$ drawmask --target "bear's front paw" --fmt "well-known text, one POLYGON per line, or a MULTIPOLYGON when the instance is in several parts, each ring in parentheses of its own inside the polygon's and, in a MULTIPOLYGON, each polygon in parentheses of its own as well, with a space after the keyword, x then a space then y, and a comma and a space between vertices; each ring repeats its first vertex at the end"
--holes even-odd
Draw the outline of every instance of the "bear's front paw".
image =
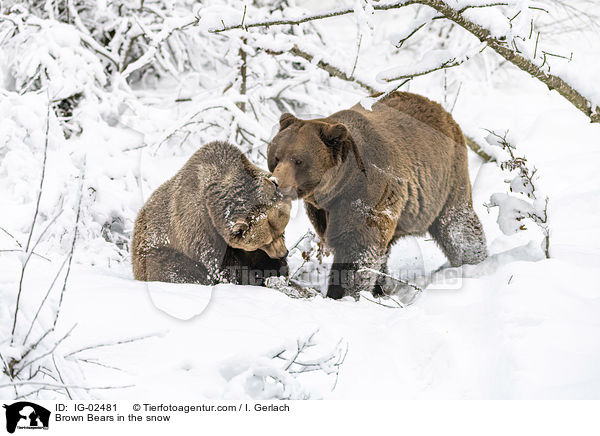
POLYGON ((327 297, 329 298, 336 299, 340 299, 344 297, 345 295, 345 289, 342 285, 338 284, 331 284, 328 286, 327 297))

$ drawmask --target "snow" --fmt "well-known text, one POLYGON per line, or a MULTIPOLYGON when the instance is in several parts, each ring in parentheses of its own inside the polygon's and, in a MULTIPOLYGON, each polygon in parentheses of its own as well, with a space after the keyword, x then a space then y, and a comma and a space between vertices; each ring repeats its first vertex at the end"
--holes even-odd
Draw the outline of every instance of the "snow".
MULTIPOLYGON (((361 299, 330 300, 317 293, 300 299, 270 288, 231 285, 205 286, 134 282, 126 247, 136 213, 153 190, 174 174, 206 139, 243 140, 235 133, 240 127, 252 136, 241 145, 250 157, 264 168, 264 142, 272 137, 281 111, 326 115, 360 101, 366 94, 315 69, 288 69, 289 77, 273 79, 281 64, 292 65, 296 60, 286 55, 276 59, 254 49, 267 40, 273 49, 289 49, 294 37, 277 39, 266 33, 249 37, 250 66, 255 75, 244 97, 237 90, 239 42, 219 39, 197 49, 203 56, 192 56, 202 68, 176 78, 144 76, 131 85, 111 76, 112 89, 102 89, 106 74, 70 27, 54 24, 0 46, 0 299, 0 354, 4 360, 21 358, 29 349, 22 342, 40 302, 58 272, 57 281, 30 337, 34 341, 49 331, 47 338, 32 354, 41 356, 59 341, 55 354, 62 374, 72 385, 132 387, 89 391, 71 389, 75 398, 140 399, 150 400, 296 398, 353 399, 596 399, 600 390, 600 302, 599 145, 600 129, 563 99, 527 75, 510 68, 498 69, 495 60, 475 57, 468 64, 410 82, 410 89, 443 103, 467 134, 484 143, 487 129, 509 133, 517 152, 537 168, 536 179, 544 193, 534 201, 508 195, 507 173, 469 153, 474 206, 486 233, 490 257, 480 264, 439 270, 447 261, 430 237, 402 239, 392 248, 389 271, 427 287, 407 308, 387 308, 365 293, 361 299), (47 120, 47 98, 70 97, 74 91, 86 94, 72 123, 74 134, 66 139, 61 132, 62 122, 50 111, 48 164, 33 241, 54 217, 60 214, 29 260, 23 283, 16 339, 11 345, 10 334, 26 242, 38 194, 47 120), (515 233, 515 210, 540 212, 547 195, 551 259, 544 258, 541 229, 533 225, 515 233), (56 330, 52 326, 66 272, 58 270, 70 251, 81 183, 84 195, 77 243, 56 330), (288 360, 297 346, 312 335, 314 344, 301 358, 301 362, 323 362, 322 371, 300 372, 275 355, 284 349, 288 360), (40 64, 52 66, 48 91, 16 91, 40 64), (242 99, 258 111, 260 123, 248 107, 245 115, 236 104, 242 99), (328 356, 345 356, 336 376, 328 356), (501 209, 484 207, 492 196, 501 209), (272 100, 279 94, 285 97, 279 107, 272 100), (56 60, 41 55, 46 52, 56 53, 56 60)), ((366 33, 374 25, 371 46, 366 36, 355 76, 372 78, 390 66, 425 59, 443 60, 439 52, 415 52, 414 46, 387 58, 382 56, 399 24, 367 14, 370 1, 354 2, 366 33)), ((337 44, 319 57, 350 73, 356 51, 356 27, 341 19, 320 30, 337 44)), ((312 228, 300 202, 295 202, 286 235, 290 256, 290 271, 295 271, 303 264, 302 251, 315 256, 319 249, 314 238, 301 238, 312 228)), ((209 27, 241 22, 241 10, 213 6, 200 27, 204 35, 209 27)), ((330 256, 324 255, 323 264, 309 262, 300 276, 323 293, 330 256)), ((577 71, 592 78, 599 65, 597 44, 582 50, 577 71)), ((443 53, 461 55, 473 41, 459 38, 443 53)), ((317 37, 306 30, 302 47, 318 53, 317 37)), ((590 96, 600 92, 594 79, 576 85, 590 96)), ((63 392, 41 391, 31 398, 63 398, 63 392)), ((499 147, 485 147, 500 161, 507 158, 499 147)), ((13 389, 1 388, 0 396, 14 398, 13 389)), ((294 7, 289 16, 302 16, 307 11, 294 7)), ((473 10, 483 21, 494 16, 473 10)), ((19 393, 33 392, 34 387, 19 387, 19 393)), ((3 372, 0 385, 9 380, 3 372)), ((514 190, 526 190, 515 182, 514 190)))

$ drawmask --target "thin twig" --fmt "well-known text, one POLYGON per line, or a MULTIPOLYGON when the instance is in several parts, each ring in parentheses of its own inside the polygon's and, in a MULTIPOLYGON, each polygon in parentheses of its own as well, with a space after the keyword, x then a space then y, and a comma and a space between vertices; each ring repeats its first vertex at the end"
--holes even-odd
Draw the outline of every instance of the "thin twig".
POLYGON ((64 388, 70 400, 73 400, 73 398, 70 392, 68 387, 67 387, 61 374, 55 359, 55 357, 56 356, 52 355, 52 360, 58 376, 62 384, 65 385, 65 388, 64 388))
POLYGON ((48 144, 49 142, 49 133, 50 111, 50 102, 48 102, 47 111, 47 116, 45 134, 45 142, 44 147, 42 168, 40 182, 39 187, 33 219, 30 230, 25 249, 26 252, 29 251, 29 248, 34 229, 39 211, 39 209, 45 176, 46 165, 48 144))
POLYGON ((88 350, 111 346, 120 345, 147 339, 161 335, 158 333, 154 333, 152 334, 146 335, 109 343, 104 343, 93 345, 87 346, 74 351, 68 353, 63 356, 66 358, 82 352, 88 350))
MULTIPOLYGON (((46 125, 42 169, 39 188, 36 203, 33 219, 25 248, 25 252, 29 252, 29 249, 39 210, 45 175, 49 137, 50 109, 50 98, 48 97, 46 125)), ((22 284, 26 266, 31 256, 30 252, 22 266, 15 308, 12 330, 11 331, 11 345, 13 344, 15 331, 17 322, 21 296, 22 292, 22 284)), ((30 251, 34 252, 35 247, 30 251)))
POLYGON ((49 388, 54 388, 63 389, 67 388, 72 389, 80 389, 88 391, 95 390, 121 389, 134 387, 136 385, 108 386, 90 386, 72 385, 58 384, 43 382, 39 382, 29 380, 25 381, 13 382, 8 384, 4 384, 0 385, 0 388, 3 388, 13 386, 43 386, 49 388))
POLYGON ((124 372, 125 371, 121 368, 105 364, 91 359, 80 358, 76 360, 86 363, 101 366, 106 368, 124 372))
POLYGON ((31 399, 33 395, 46 390, 57 392, 62 392, 61 389, 57 388, 47 387, 41 387, 39 388, 34 390, 26 393, 15 396, 15 400, 27 398, 27 399, 31 399))
MULTIPOLYGON (((51 329, 46 330, 37 341, 30 345, 25 352, 21 355, 20 359, 21 361, 25 359, 29 354, 30 353, 35 350, 40 343, 52 332, 54 331, 54 328, 49 328, 51 329)), ((25 344, 24 342, 23 345, 25 344)))
POLYGON ((368 301, 387 308, 395 309, 404 308, 405 306, 401 303, 397 301, 390 297, 390 301, 391 300, 397 304, 397 306, 393 306, 382 303, 380 301, 376 301, 367 297, 363 296, 361 297, 368 301))
POLYGON ((349 77, 354 79, 354 75, 358 62, 360 51, 362 40, 362 35, 361 33, 358 40, 356 54, 353 66, 349 77))
MULTIPOLYGON (((2 249, 1 251, 0 249, 0 253, 5 252, 14 252, 25 253, 25 251, 21 249, 2 249)), ((51 259, 47 258, 48 257, 39 254, 35 252, 31 252, 33 253, 31 254, 49 262, 51 262, 51 259)))
POLYGON ((30 366, 37 361, 47 356, 52 354, 57 348, 66 338, 70 336, 70 335, 77 325, 76 323, 65 335, 56 342, 50 350, 25 363, 21 367, 17 372, 15 376, 19 375, 24 369, 30 366))
MULTIPOLYGON (((370 94, 375 94, 379 91, 373 86, 361 80, 352 77, 348 75, 339 68, 329 63, 322 60, 320 60, 314 64, 319 68, 327 72, 330 76, 339 78, 346 81, 355 83, 367 90, 370 94)), ((289 51, 279 51, 267 49, 266 52, 272 55, 281 55, 288 52, 293 55, 304 59, 311 63, 314 61, 315 56, 301 49, 295 44, 289 51)))
POLYGON ((14 341, 14 335, 16 327, 20 303, 21 296, 23 287, 23 282, 26 268, 33 253, 35 249, 47 231, 50 227, 62 213, 61 209, 58 214, 50 221, 41 233, 35 243, 31 251, 29 251, 27 257, 23 263, 20 277, 14 316, 12 329, 11 334, 11 346, 14 341))
POLYGON ((81 206, 83 195, 83 189, 85 178, 86 162, 88 162, 84 159, 83 167, 81 172, 81 176, 79 193, 79 197, 76 216, 74 233, 68 259, 67 271, 66 272, 61 291, 59 301, 54 320, 53 325, 53 329, 56 325, 58 320, 62 305, 63 299, 66 289, 66 287, 70 272, 73 256, 78 234, 80 214, 81 210, 81 206))
POLYGON ((20 242, 10 233, 7 230, 0 226, 0 231, 2 231, 15 241, 16 244, 21 248, 23 248, 20 242))
POLYGON ((24 345, 27 341, 28 338, 32 331, 36 321, 49 295, 62 271, 68 260, 70 256, 68 254, 64 260, 57 272, 48 289, 37 310, 32 320, 28 331, 23 340, 22 344, 24 345))

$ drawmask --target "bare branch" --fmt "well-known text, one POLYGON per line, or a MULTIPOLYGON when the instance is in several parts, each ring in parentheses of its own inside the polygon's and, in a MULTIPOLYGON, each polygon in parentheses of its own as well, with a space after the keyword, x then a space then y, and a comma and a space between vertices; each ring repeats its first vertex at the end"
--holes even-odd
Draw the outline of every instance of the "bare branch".
POLYGON ((80 214, 81 210, 81 206, 83 195, 83 189, 85 177, 86 161, 84 161, 83 167, 81 173, 79 196, 75 225, 74 233, 71 246, 70 251, 68 258, 68 264, 67 269, 63 283, 63 286, 60 295, 59 301, 54 320, 53 325, 53 329, 56 325, 58 320, 62 305, 64 294, 66 290, 66 287, 70 272, 73 256, 78 234, 80 214))
POLYGON ((438 66, 428 68, 418 72, 409 74, 402 74, 392 77, 383 79, 389 82, 404 79, 413 79, 413 78, 429 74, 440 70, 452 68, 461 65, 469 59, 469 57, 464 57, 460 59, 454 58, 448 59, 442 62, 438 66))
MULTIPOLYGON (((247 30, 248 28, 261 27, 268 27, 278 25, 295 25, 308 22, 350 14, 354 13, 354 8, 343 8, 323 13, 307 15, 291 19, 269 20, 253 22, 244 24, 243 21, 239 24, 235 25, 225 26, 221 28, 215 28, 208 30, 212 33, 219 33, 235 29, 242 29, 247 30)), ((420 1, 410 0, 406 0, 402 1, 398 1, 386 4, 372 4, 374 10, 385 10, 396 9, 418 3, 420 1)))
POLYGON ((54 353, 56 349, 66 338, 70 336, 70 335, 77 325, 76 323, 65 335, 56 342, 50 350, 23 364, 20 369, 16 372, 15 377, 16 377, 26 368, 30 366, 37 361, 41 359, 54 353))
POLYGON ((52 355, 52 360, 57 373, 61 383, 66 386, 64 388, 70 400, 73 400, 73 398, 63 378, 56 362, 55 357, 56 356, 52 355))
POLYGON ((17 245, 21 248, 23 248, 20 242, 10 233, 7 230, 0 226, 0 231, 4 232, 6 234, 12 239, 14 240, 17 245))
POLYGON ((19 381, 0 385, 0 388, 15 386, 42 386, 49 389, 53 388, 58 389, 80 389, 88 391, 95 390, 121 389, 134 387, 136 385, 109 386, 93 386, 71 385, 59 384, 43 382, 29 381, 19 381))
POLYGON ((42 169, 38 193, 36 201, 36 206, 31 227, 27 241, 25 251, 29 251, 29 248, 34 229, 39 211, 39 209, 45 176, 46 163, 47 157, 47 152, 49 140, 49 133, 50 111, 50 102, 49 100, 47 110, 47 115, 45 133, 45 139, 43 156, 42 169))
POLYGON ((161 334, 159 333, 154 333, 152 334, 146 335, 109 343, 105 343, 87 346, 77 350, 70 352, 64 356, 66 358, 82 352, 88 350, 111 346, 124 344, 139 341, 158 336, 161 334))
POLYGON ((21 272, 19 283, 19 287, 17 295, 17 299, 16 303, 12 329, 11 334, 11 346, 14 341, 14 335, 17 323, 21 294, 22 294, 23 284, 26 268, 33 253, 35 249, 47 231, 50 227, 62 213, 62 209, 47 225, 41 233, 35 243, 32 249, 28 253, 22 267, 21 272))
MULTIPOLYGON (((343 8, 316 14, 304 15, 295 18, 274 20, 266 20, 244 23, 244 17, 241 24, 225 26, 221 28, 216 28, 208 29, 212 33, 219 33, 235 29, 241 29, 246 30, 257 27, 267 27, 279 25, 296 25, 304 23, 335 17, 351 14, 355 12, 354 8, 343 8)), ((372 5, 374 11, 383 11, 395 9, 417 4, 427 5, 428 0, 405 0, 386 3, 377 3, 372 5)), ((492 2, 492 3, 468 5, 456 11, 461 14, 466 10, 474 8, 482 8, 498 6, 508 6, 509 2, 492 2)), ((531 7, 531 9, 542 9, 537 7, 531 7)))
MULTIPOLYGON (((336 77, 346 81, 355 83, 362 87, 371 94, 375 94, 379 92, 376 88, 360 80, 348 75, 337 67, 322 60, 319 60, 315 65, 328 73, 332 77, 336 77)), ((301 57, 311 63, 315 57, 315 56, 301 49, 295 44, 288 52, 295 56, 301 57)), ((264 50, 271 55, 281 55, 287 52, 270 50, 264 50)))
POLYGON ((473 139, 470 137, 465 135, 465 137, 466 143, 471 150, 479 156, 486 162, 494 161, 495 160, 492 156, 485 152, 481 146, 473 139))

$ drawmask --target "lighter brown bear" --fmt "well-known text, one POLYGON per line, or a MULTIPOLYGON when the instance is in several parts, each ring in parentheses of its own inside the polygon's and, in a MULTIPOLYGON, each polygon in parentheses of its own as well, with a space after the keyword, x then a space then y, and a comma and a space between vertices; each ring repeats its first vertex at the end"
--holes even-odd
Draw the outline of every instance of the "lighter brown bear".
POLYGON ((487 257, 485 236, 480 222, 473 209, 465 140, 460 128, 448 113, 438 104, 416 94, 395 92, 375 104, 370 112, 359 104, 322 119, 301 120, 287 113, 280 117, 280 129, 268 147, 268 166, 278 181, 281 190, 304 200, 307 213, 318 234, 335 254, 330 273, 327 295, 332 298, 354 295, 365 289, 377 293, 388 291, 381 288, 381 277, 385 277, 390 245, 403 236, 430 233, 441 248, 452 266, 478 263, 487 257))
POLYGON ((134 276, 136 280, 208 284, 227 282, 240 284, 263 285, 265 277, 287 274, 286 249, 283 236, 285 227, 289 221, 291 202, 283 199, 269 173, 255 166, 234 146, 225 142, 211 142, 198 150, 174 177, 163 184, 152 194, 139 213, 135 223, 131 251, 134 276))

